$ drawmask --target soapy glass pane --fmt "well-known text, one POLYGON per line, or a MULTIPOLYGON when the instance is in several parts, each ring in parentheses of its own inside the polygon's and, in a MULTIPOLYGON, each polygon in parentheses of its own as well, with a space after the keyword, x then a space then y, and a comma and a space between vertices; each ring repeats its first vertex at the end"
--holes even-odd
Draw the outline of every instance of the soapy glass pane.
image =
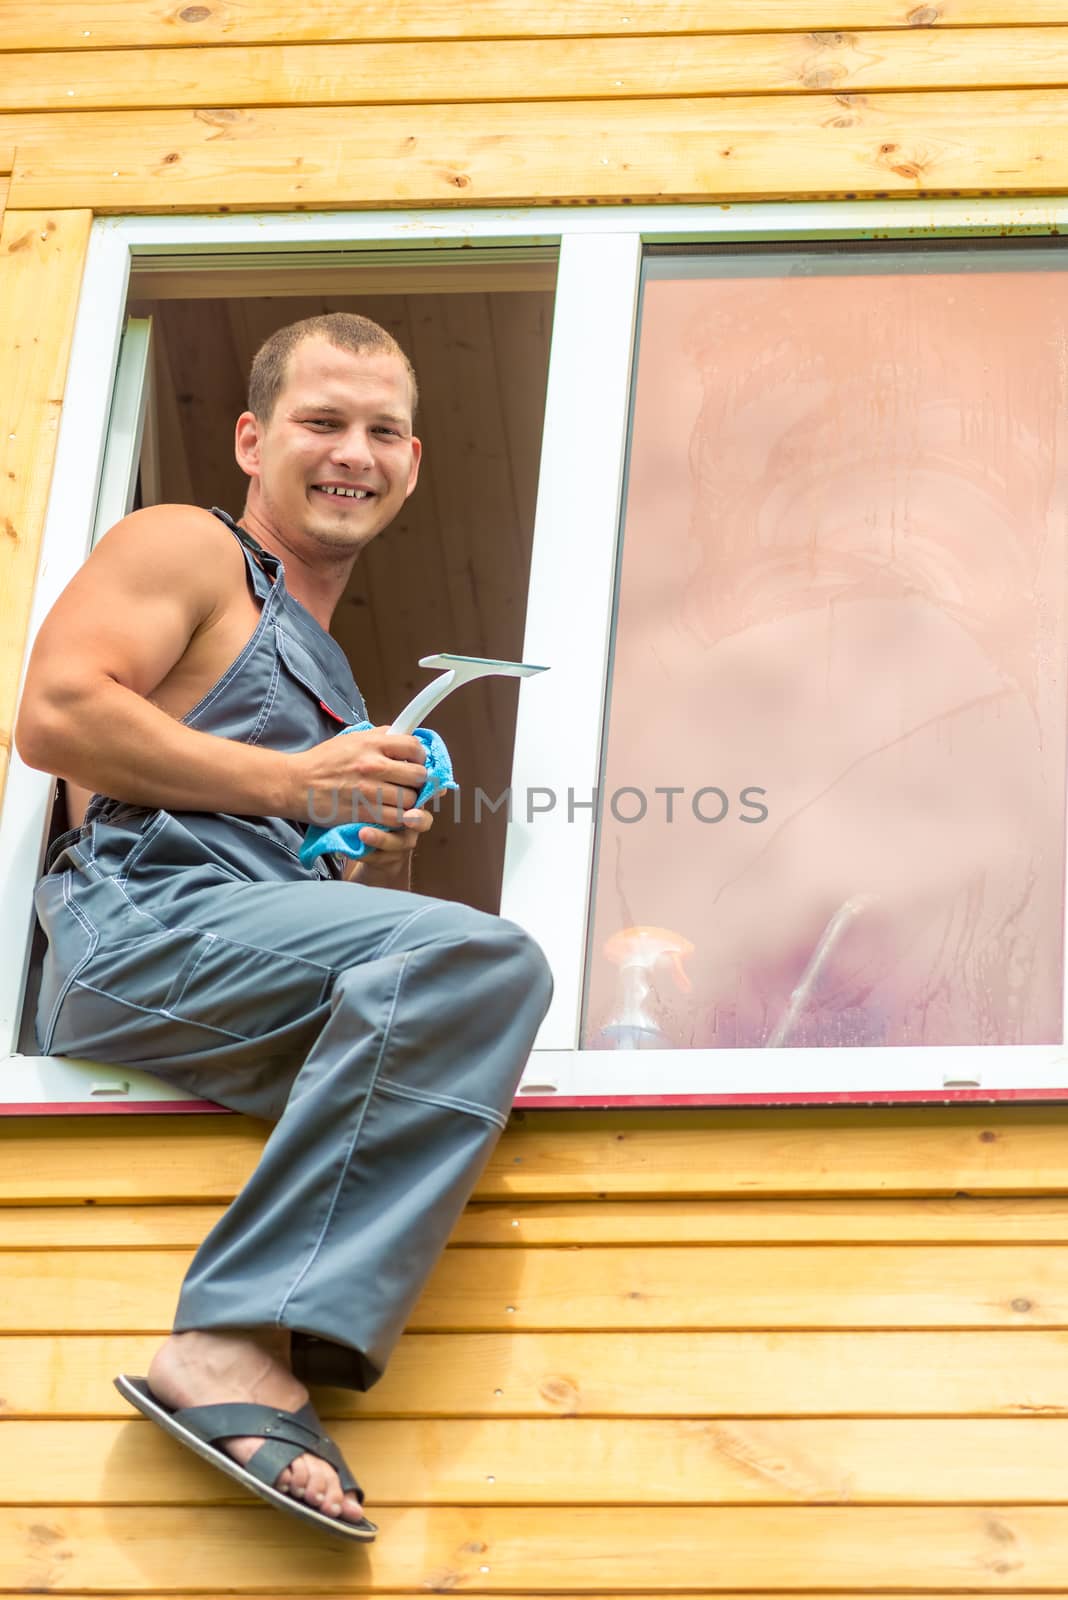
POLYGON ((1059 254, 1016 247, 990 250, 707 257, 646 263, 597 846, 582 1044, 591 1048, 1027 1044, 1062 1041, 1068 440, 1068 273, 1059 254))

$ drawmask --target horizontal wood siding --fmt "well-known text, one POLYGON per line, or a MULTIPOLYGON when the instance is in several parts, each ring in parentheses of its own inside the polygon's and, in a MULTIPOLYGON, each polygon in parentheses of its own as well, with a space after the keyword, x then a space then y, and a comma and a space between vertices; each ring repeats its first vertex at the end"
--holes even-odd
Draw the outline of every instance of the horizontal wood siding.
POLYGON ((536 7, 514 0, 382 0, 356 6, 349 0, 317 0, 315 7, 295 8, 283 0, 204 0, 196 5, 174 0, 6 0, 0 11, 0 47, 12 50, 76 50, 110 47, 184 47, 217 43, 240 44, 468 38, 561 37, 652 34, 693 35, 750 31, 834 31, 859 28, 946 29, 962 26, 1002 27, 1016 24, 1057 24, 1065 21, 1063 0, 788 0, 544 0, 536 7))
POLYGON ((4 57, 0 109, 9 111, 286 105, 336 105, 661 98, 810 92, 848 94, 890 90, 1058 87, 1068 82, 1068 27, 999 29, 996 53, 988 29, 865 31, 587 39, 567 49, 556 39, 373 44, 223 46, 214 48, 16 52, 4 57))
POLYGON ((17 142, 10 203, 21 208, 87 205, 102 213, 336 209, 390 206, 723 201, 800 198, 1059 193, 1068 188, 1068 89, 1008 89, 840 96, 819 94, 369 107, 294 106, 185 110, 0 114, 0 136, 17 142))
POLYGON ((860 1113, 527 1114, 510 1125, 381 1382, 367 1394, 321 1390, 322 1411, 363 1475, 381 1535, 370 1551, 343 1551, 262 1509, 126 1409, 110 1383, 116 1370, 143 1371, 166 1323, 188 1256, 254 1160, 267 1130, 240 1118, 12 1122, 4 1127, 0 1221, 0 1407, 7 1449, 0 1458, 0 1591, 404 1595, 455 1588, 482 1594, 641 1595, 907 1591, 911 1594, 1061 1592, 1068 1580, 1062 1463, 1068 1442, 1068 1165, 1047 1197, 996 1193, 1026 1186, 1020 1163, 1064 1147, 1065 1117, 1058 1108, 985 1114, 975 1109, 860 1113), (756 1170, 777 1169, 781 1198, 696 1199, 694 1172, 733 1169, 736 1193, 756 1170), (864 1199, 866 1166, 907 1172, 911 1199, 864 1199), (639 1550, 627 1530, 653 1517, 657 1538, 639 1550), (597 1173, 599 1190, 573 1199, 575 1171, 597 1173), (218 1198, 204 1202, 206 1171, 218 1198))
MULTIPOLYGON (((525 1114, 502 1139, 382 1381, 367 1395, 321 1390, 320 1407, 354 1461, 383 1534, 370 1550, 342 1548, 261 1507, 128 1411, 110 1379, 147 1368, 192 1252, 254 1167, 267 1129, 240 1117, 9 1119, 0 1134, 0 1593, 394 1596, 456 1590, 499 1597, 717 1595, 720 1600, 1068 1592, 1068 1268, 1068 1108, 525 1114)), ((276 0, 6 0, 0 7, 0 199, 11 175, 0 249, 0 763, 6 755, 91 213, 785 199, 969 194, 1052 195, 1068 191, 1068 0, 478 0, 325 0, 301 8, 276 0)))
POLYGON ((928 5, 874 0, 718 0, 711 4, 588 0, 527 8, 502 0, 462 8, 435 0, 359 7, 327 4, 296 15, 279 3, 136 4, 131 0, 56 1, 38 7, 11 0, 0 12, 0 140, 16 144, 11 203, 21 209, 81 206, 112 212, 619 201, 649 202, 859 195, 1050 194, 1068 188, 1068 12, 1062 0, 944 0, 928 5))

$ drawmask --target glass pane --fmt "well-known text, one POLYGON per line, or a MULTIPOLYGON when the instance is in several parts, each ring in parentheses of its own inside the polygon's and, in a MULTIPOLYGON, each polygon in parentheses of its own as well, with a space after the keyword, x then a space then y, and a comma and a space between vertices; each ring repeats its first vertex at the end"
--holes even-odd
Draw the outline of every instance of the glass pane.
POLYGON ((643 296, 582 1042, 592 1048, 1028 1044, 1062 1040, 1068 415, 1068 274, 1059 251, 1014 248, 709 256, 648 262, 643 296))

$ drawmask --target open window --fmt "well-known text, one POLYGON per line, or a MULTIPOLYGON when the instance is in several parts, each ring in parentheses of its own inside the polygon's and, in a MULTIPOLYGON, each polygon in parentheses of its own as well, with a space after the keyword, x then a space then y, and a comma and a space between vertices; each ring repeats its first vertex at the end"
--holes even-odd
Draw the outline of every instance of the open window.
MULTIPOLYGON (((33 628, 87 547, 93 521, 71 497, 191 500, 239 511, 244 496, 230 445, 251 352, 274 327, 321 309, 357 308, 394 330, 420 373, 426 466, 417 496, 358 564, 334 625, 375 718, 387 719, 419 684, 418 655, 439 649, 544 662, 554 669, 523 689, 491 680, 454 697, 436 717, 464 786, 420 851, 417 888, 499 910, 526 925, 550 955, 556 991, 519 1092, 525 1104, 747 1103, 1068 1096, 1064 970, 1068 478, 1068 264, 1057 206, 879 204, 311 219, 211 219, 132 219, 97 225, 86 284, 106 331, 78 324, 33 628), (112 341, 94 379, 88 368, 93 339, 112 341)), ((125 1070, 40 1060, 27 1033, 28 990, 9 981, 0 1011, 13 1043, 1 1097, 13 1107, 175 1105, 172 1090, 125 1070)), ((52 786, 14 761, 0 832, 0 864, 14 872, 7 932, 28 948, 30 893, 48 830, 52 786)))

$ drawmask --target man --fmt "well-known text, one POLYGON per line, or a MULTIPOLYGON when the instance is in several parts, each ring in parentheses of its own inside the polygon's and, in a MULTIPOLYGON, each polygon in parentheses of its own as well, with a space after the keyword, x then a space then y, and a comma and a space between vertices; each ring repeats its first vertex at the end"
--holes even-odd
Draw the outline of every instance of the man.
POLYGON ((349 664, 326 630, 359 552, 391 522, 415 487, 422 447, 412 431, 415 376, 392 336, 365 319, 335 313, 280 329, 257 354, 234 448, 250 484, 242 522, 187 506, 153 506, 127 517, 105 536, 46 618, 32 655, 15 738, 23 760, 93 792, 84 820, 53 845, 35 900, 48 943, 37 1022, 42 1050, 140 1066, 185 1089, 277 1123, 252 1178, 197 1253, 183 1287, 173 1330, 142 1379, 116 1380, 133 1404, 266 1498, 351 1538, 373 1538, 356 1483, 310 1409, 305 1380, 365 1388, 375 1381, 499 1134, 552 987, 543 954, 521 928, 468 907, 409 893, 412 851, 433 818, 414 803, 426 776, 423 744, 380 727, 336 737, 343 725, 366 719, 349 664), (307 823, 353 797, 374 853, 355 864, 330 856, 305 869, 297 856, 307 823))

